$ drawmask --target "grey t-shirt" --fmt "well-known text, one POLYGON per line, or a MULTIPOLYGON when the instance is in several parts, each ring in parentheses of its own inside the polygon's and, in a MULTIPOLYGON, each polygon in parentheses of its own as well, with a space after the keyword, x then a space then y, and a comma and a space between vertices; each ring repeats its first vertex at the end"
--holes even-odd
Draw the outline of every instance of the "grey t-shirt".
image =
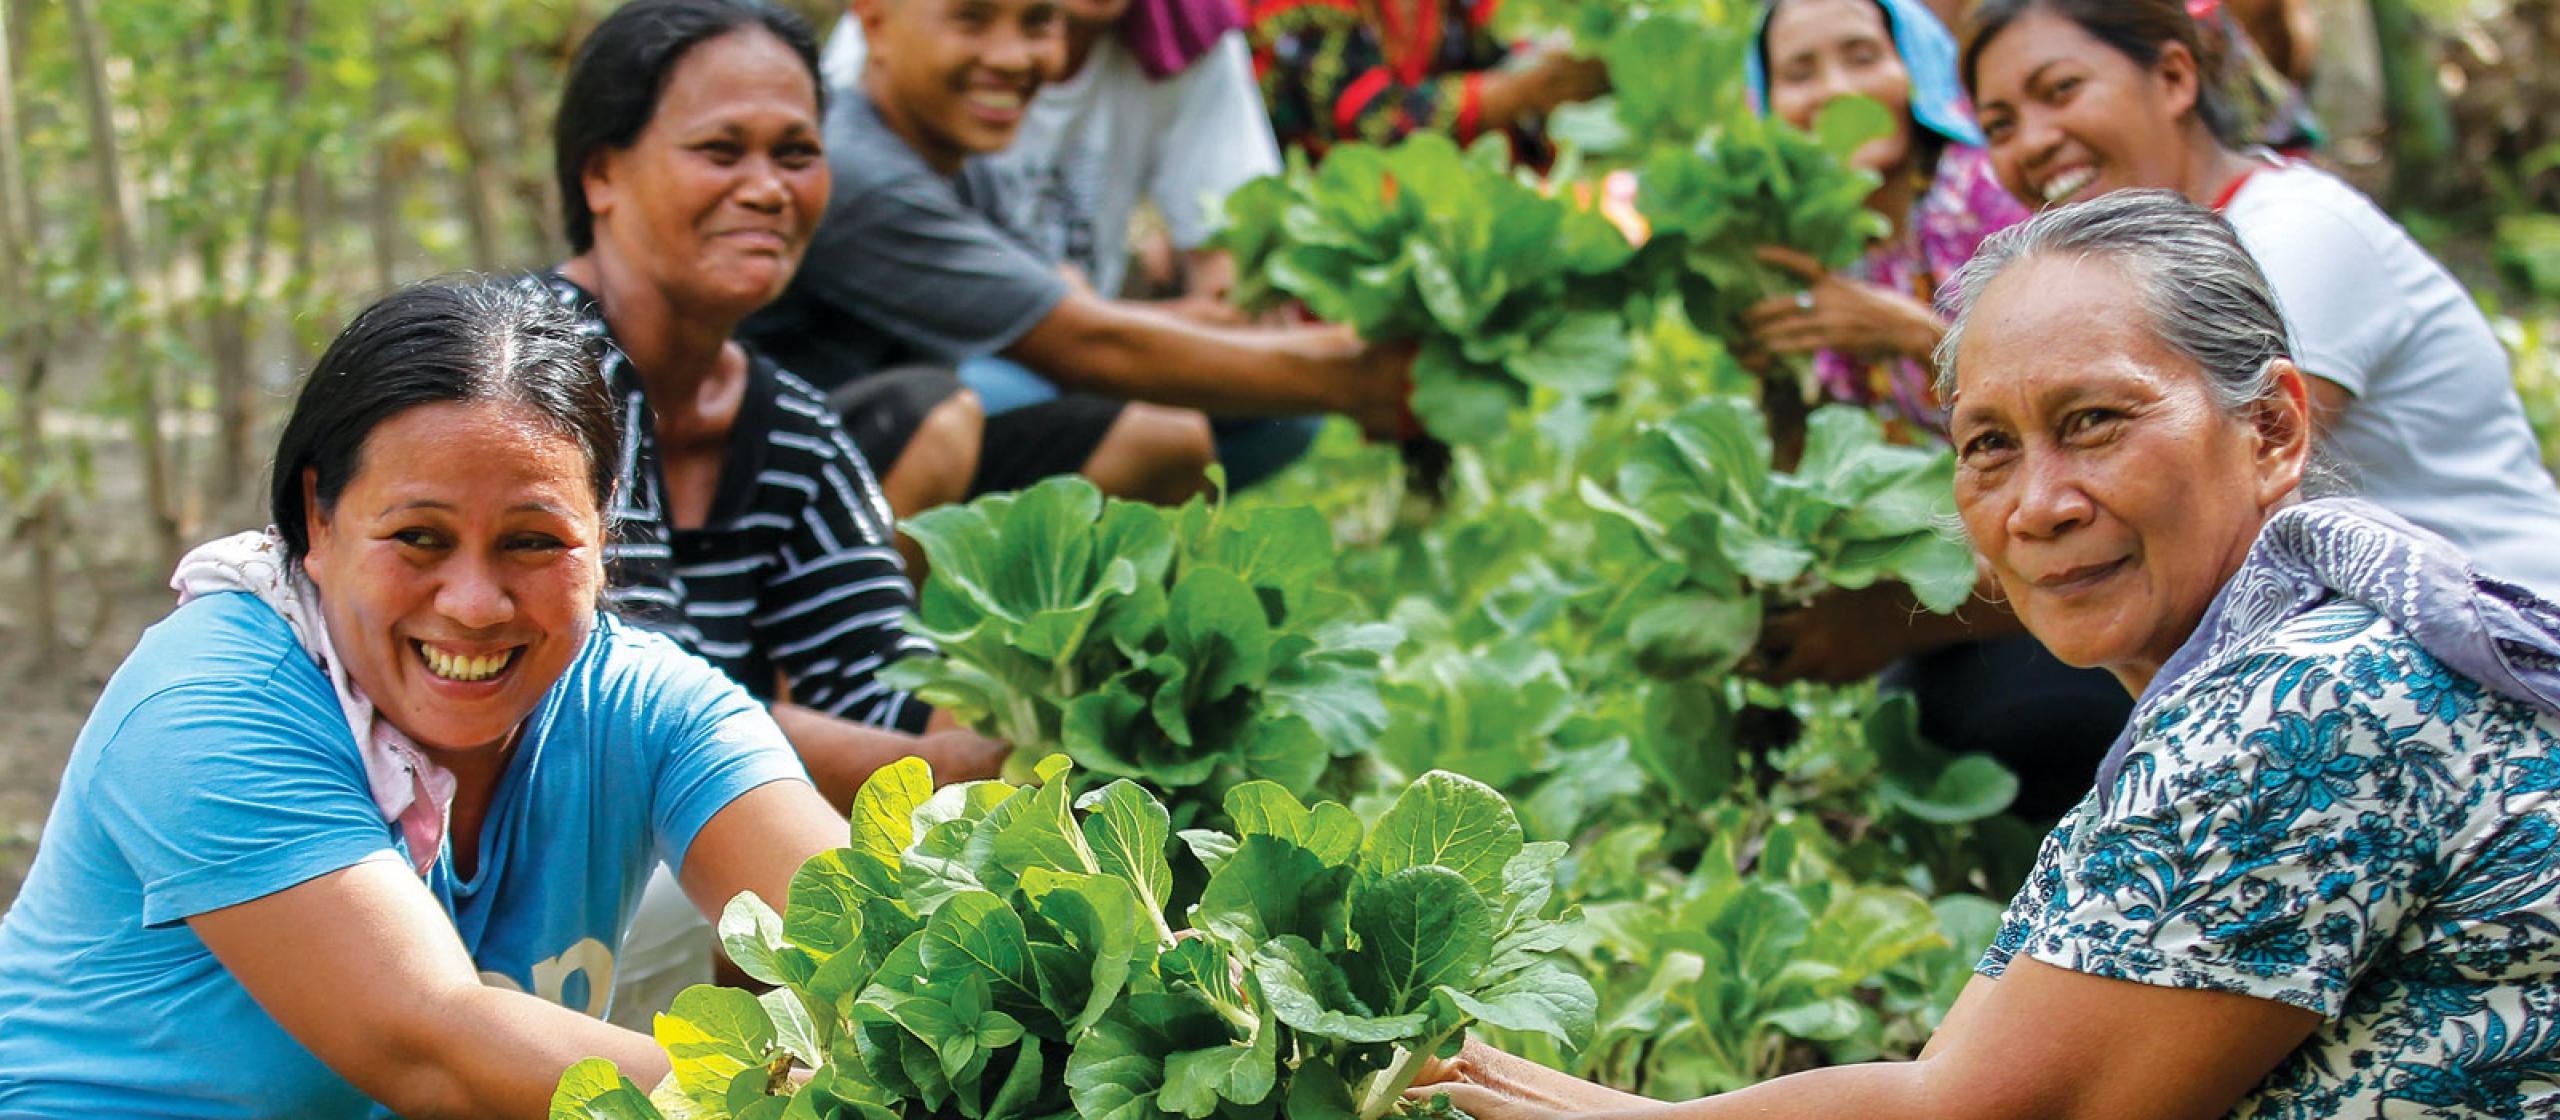
POLYGON ((970 159, 956 178, 940 175, 886 125, 868 96, 855 92, 838 99, 828 111, 823 134, 833 179, 828 209, 797 274, 782 297, 742 325, 741 336, 795 373, 828 391, 880 369, 921 362, 948 363, 1003 351, 1049 314, 1068 291, 1064 276, 999 219, 996 178, 982 160, 970 159))

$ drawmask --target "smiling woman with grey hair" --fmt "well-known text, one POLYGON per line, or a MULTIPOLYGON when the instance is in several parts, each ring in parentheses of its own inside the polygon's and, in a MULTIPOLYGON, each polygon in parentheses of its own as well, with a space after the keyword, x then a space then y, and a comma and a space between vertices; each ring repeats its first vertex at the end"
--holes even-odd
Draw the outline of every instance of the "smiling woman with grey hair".
POLYGON ((2480 577, 2450 544, 2366 502, 2300 495, 2311 446, 2307 392, 2264 278, 2221 218, 2166 192, 2132 192, 2053 212, 1993 239, 1960 277, 1963 310, 1943 349, 1964 526, 2020 621, 2066 663, 2105 668, 2140 698, 2094 789, 2051 834, 1970 983, 1918 1060, 1814 1070, 1716 1097, 1668 1105, 1617 1093, 1473 1043, 1420 1093, 1446 1092, 1477 1120, 1521 1120, 1584 1113, 1704 1120, 1728 1116, 2062 1118, 2550 1115, 2560 1110, 2560 609, 2518 586, 2480 577))

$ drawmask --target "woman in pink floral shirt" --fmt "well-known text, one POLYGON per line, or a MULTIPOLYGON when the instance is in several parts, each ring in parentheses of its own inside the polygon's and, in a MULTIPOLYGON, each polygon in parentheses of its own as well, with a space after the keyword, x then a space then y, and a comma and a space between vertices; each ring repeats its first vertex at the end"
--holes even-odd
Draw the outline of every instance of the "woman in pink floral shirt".
POLYGON ((1898 128, 1856 152, 1854 162, 1884 177, 1867 206, 1887 218, 1893 229, 1860 263, 1830 274, 1806 257, 1781 249, 1764 250, 1763 259, 1805 277, 1806 292, 1767 300, 1747 315, 1758 348, 1775 354, 1814 353, 1816 372, 1832 399, 1871 406, 1907 433, 1943 434, 1943 407, 1931 393, 1928 359, 1946 325, 1936 306, 1936 290, 1988 235, 2029 217, 1994 178, 1955 73, 1955 43, 1946 28, 1920 0, 1778 0, 1766 8, 1752 68, 1753 90, 1770 112, 1807 128, 1825 103, 1842 95, 1866 95, 1896 113, 1898 128))

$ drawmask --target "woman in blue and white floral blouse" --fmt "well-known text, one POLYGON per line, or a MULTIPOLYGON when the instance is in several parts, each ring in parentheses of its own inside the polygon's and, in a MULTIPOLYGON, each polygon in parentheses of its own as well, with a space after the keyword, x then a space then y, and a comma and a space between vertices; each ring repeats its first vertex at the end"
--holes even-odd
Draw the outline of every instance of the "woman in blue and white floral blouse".
POLYGON ((1699 1101, 1665 1104, 1620 1094, 1474 1044, 1433 1078, 1476 1120, 1529 1120, 1588 1113, 1698 1120, 1726 1117, 2511 1117, 2560 1115, 2560 607, 2481 576, 2445 541, 2361 500, 2302 497, 2312 455, 2306 389, 2267 283, 2222 219, 2167 192, 2126 192, 2054 212, 1993 239, 1960 277, 1963 312, 1939 357, 1959 457, 1957 504, 1985 565, 2027 628, 2065 662, 2108 668, 2139 700, 2091 792, 2052 833, 1971 983, 1918 1060, 1819 1069, 1699 1101))

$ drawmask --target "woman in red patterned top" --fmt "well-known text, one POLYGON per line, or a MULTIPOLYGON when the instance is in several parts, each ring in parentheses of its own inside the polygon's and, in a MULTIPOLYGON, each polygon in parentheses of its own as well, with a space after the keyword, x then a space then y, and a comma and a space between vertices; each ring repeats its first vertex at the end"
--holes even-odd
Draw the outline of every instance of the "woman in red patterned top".
POLYGON ((1389 145, 1416 131, 1439 131, 1465 144, 1489 132, 1507 132, 1520 159, 1542 163, 1548 154, 1540 123, 1557 106, 1596 97, 1608 89, 1603 65, 1562 51, 1543 51, 1522 66, 1508 63, 1512 48, 1497 37, 1491 25, 1500 0, 1247 0, 1247 36, 1280 144, 1319 159, 1334 144, 1359 141, 1389 145))

